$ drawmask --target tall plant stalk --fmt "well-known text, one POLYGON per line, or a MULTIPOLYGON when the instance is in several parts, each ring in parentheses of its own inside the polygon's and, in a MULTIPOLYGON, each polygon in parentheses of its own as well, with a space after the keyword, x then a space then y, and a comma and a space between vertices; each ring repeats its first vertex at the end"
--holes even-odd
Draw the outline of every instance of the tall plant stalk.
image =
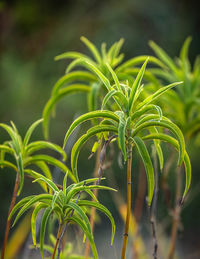
POLYGON ((12 197, 9 209, 7 221, 6 226, 5 234, 3 244, 1 256, 1 259, 4 259, 5 257, 6 248, 8 239, 8 236, 10 231, 11 219, 9 219, 10 212, 11 212, 15 204, 16 199, 19 186, 20 178, 19 174, 17 172, 16 176, 15 185, 13 191, 12 197))
POLYGON ((123 245, 122 250, 121 259, 125 259, 126 253, 127 244, 128 240, 128 236, 130 220, 131 212, 131 176, 132 158, 132 147, 130 143, 128 147, 127 162, 127 208, 126 219, 124 231, 123 241, 123 245))

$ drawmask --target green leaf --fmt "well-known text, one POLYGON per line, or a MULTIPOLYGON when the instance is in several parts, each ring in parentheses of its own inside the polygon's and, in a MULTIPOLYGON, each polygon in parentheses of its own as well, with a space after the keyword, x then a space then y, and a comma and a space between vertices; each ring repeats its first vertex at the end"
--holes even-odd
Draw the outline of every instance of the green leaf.
POLYGON ((65 87, 67 88, 61 89, 60 89, 58 93, 54 96, 51 97, 45 106, 44 110, 43 111, 43 119, 44 117, 43 126, 44 133, 46 140, 48 137, 48 127, 50 114, 53 108, 58 101, 65 96, 69 95, 69 94, 81 92, 86 92, 86 93, 90 92, 90 87, 86 85, 80 84, 75 84, 73 85, 65 87))
POLYGON ((115 223, 111 213, 110 212, 106 207, 99 203, 92 201, 83 200, 79 200, 78 203, 79 206, 85 206, 94 207, 104 213, 109 219, 112 225, 112 233, 111 244, 112 246, 113 242, 115 234, 115 223))
POLYGON ((75 187, 70 190, 67 194, 67 199, 66 203, 68 203, 78 192, 83 191, 98 189, 105 190, 116 191, 116 190, 112 188, 107 186, 95 185, 91 185, 87 186, 85 185, 83 186, 75 187))
POLYGON ((192 37, 187 37, 187 38, 184 43, 182 48, 181 49, 180 53, 180 57, 183 63, 184 65, 184 63, 188 63, 188 51, 190 44, 192 40, 192 37))
POLYGON ((85 142, 93 136, 94 136, 99 133, 104 132, 113 132, 117 133, 118 131, 116 127, 109 125, 100 125, 92 127, 89 131, 88 129, 87 133, 80 137, 76 143, 74 145, 72 149, 71 156, 71 164, 72 170, 77 179, 78 179, 77 166, 77 162, 80 151, 85 142))
POLYGON ((98 256, 96 248, 93 237, 94 236, 90 233, 85 225, 82 220, 77 217, 73 215, 74 216, 71 216, 69 220, 80 226, 84 233, 87 237, 90 243, 90 244, 94 258, 94 259, 98 259, 98 256))
POLYGON ((42 175, 35 172, 34 172, 37 177, 38 178, 33 181, 34 182, 40 181, 40 180, 45 182, 54 192, 58 191, 59 193, 59 189, 54 182, 50 180, 42 175))
POLYGON ((116 74, 109 64, 110 63, 106 63, 106 65, 108 68, 110 72, 117 87, 118 91, 122 91, 121 88, 120 83, 116 74))
POLYGON ((119 122, 119 120, 118 116, 114 113, 110 111, 93 111, 82 115, 79 117, 72 123, 65 136, 64 141, 63 147, 65 147, 67 140, 69 136, 78 125, 88 120, 90 120, 96 118, 107 118, 113 120, 117 122, 119 122))
POLYGON ((23 187, 24 179, 24 170, 22 156, 19 152, 17 159, 17 164, 18 172, 20 176, 20 179, 19 188, 17 192, 17 195, 20 195, 21 191, 23 187))
POLYGON ((135 80, 131 89, 130 95, 129 98, 129 111, 131 112, 134 102, 134 100, 136 93, 140 86, 144 73, 147 63, 149 59, 148 57, 142 66, 135 80))
POLYGON ((18 172, 18 171, 17 167, 12 163, 4 160, 2 161, 0 161, 0 166, 3 167, 8 167, 13 169, 14 170, 16 171, 14 172, 18 172))
POLYGON ((111 86, 109 81, 97 67, 98 66, 96 66, 90 62, 86 60, 82 60, 84 61, 88 68, 89 69, 95 73, 106 87, 108 91, 111 90, 111 86))
MULTIPOLYGON (((143 137, 143 140, 153 139, 157 139, 168 142, 169 143, 175 147, 178 151, 180 148, 180 146, 178 141, 172 137, 168 135, 161 133, 155 133, 143 137)), ((185 150, 184 157, 184 163, 185 167, 186 181, 185 188, 182 201, 185 197, 189 189, 191 182, 191 165, 189 157, 186 151, 185 150)))
POLYGON ((63 156, 63 160, 65 161, 67 157, 66 158, 66 154, 64 150, 59 146, 50 142, 44 141, 37 141, 30 143, 26 148, 27 154, 29 155, 39 150, 44 149, 51 149, 56 151, 62 155, 63 156))
POLYGON ((9 215, 8 219, 10 220, 17 210, 29 201, 34 197, 36 196, 32 195, 27 197, 26 197, 20 200, 14 207, 9 215))
POLYGON ((152 126, 157 127, 163 127, 169 129, 176 137, 179 143, 180 147, 179 157, 178 162, 179 166, 181 164, 184 158, 185 150, 185 143, 183 135, 180 129, 175 124, 170 121, 160 120, 162 121, 151 121, 145 122, 138 126, 133 132, 132 136, 134 136, 139 132, 144 129, 152 126))
POLYGON ((44 259, 43 249, 44 247, 44 241, 46 229, 47 222, 50 215, 52 211, 52 209, 50 208, 46 208, 43 215, 41 223, 40 232, 40 250, 42 258, 44 259))
POLYGON ((142 102, 137 106, 137 109, 139 109, 144 106, 150 103, 156 99, 167 91, 173 87, 174 87, 183 83, 184 82, 175 82, 177 83, 173 83, 161 88, 158 90, 153 94, 148 97, 142 102))
MULTIPOLYGON (((120 66, 116 69, 116 73, 118 74, 120 72, 124 71, 125 69, 139 65, 145 62, 147 58, 147 56, 137 56, 139 57, 135 57, 125 62, 120 66)), ((162 68, 166 68, 166 66, 158 59, 152 56, 149 56, 149 62, 156 65, 160 66, 162 68)))
POLYGON ((127 160, 126 143, 126 132, 127 120, 125 118, 123 113, 121 113, 119 124, 118 131, 119 145, 121 150, 124 157, 125 162, 127 160))
POLYGON ((88 110, 91 111, 95 111, 97 109, 98 93, 99 95, 100 85, 99 83, 93 83, 91 86, 91 90, 88 95, 88 110))
POLYGON ((32 134, 35 129, 43 120, 44 119, 40 119, 38 120, 31 125, 27 131, 25 136, 24 139, 23 143, 25 147, 27 145, 32 134))
MULTIPOLYGON (((36 179, 40 178, 41 174, 39 174, 34 171, 30 169, 26 169, 23 171, 27 174, 28 174, 35 179, 36 179)), ((40 185, 46 193, 47 191, 48 193, 48 189, 46 183, 45 183, 42 181, 38 180, 38 181, 40 185)))
MULTIPOLYGON (((102 103, 101 110, 103 110, 105 106, 110 99, 111 98, 115 96, 119 98, 119 101, 123 103, 125 107, 125 109, 128 109, 128 102, 124 94, 121 92, 114 89, 110 91, 109 91, 104 98, 102 103)), ((123 111, 123 108, 121 104, 120 106, 123 111)))
POLYGON ((69 169, 68 170, 67 166, 58 160, 50 156, 46 155, 35 155, 31 157, 29 157, 25 160, 25 164, 27 165, 31 164, 35 162, 41 161, 46 162, 53 165, 57 167, 62 170, 65 174, 66 173, 68 172, 69 176, 73 182, 76 182, 76 179, 69 169))
MULTIPOLYGON (((15 225, 18 220, 25 212, 26 211, 36 203, 39 201, 42 202, 44 200, 52 200, 52 195, 48 194, 41 194, 36 196, 35 196, 29 200, 28 201, 20 210, 17 215, 13 224, 13 226, 15 225)), ((16 209, 15 207, 17 206, 15 206, 12 211, 11 213, 12 213, 10 217, 12 217, 12 216, 18 208, 16 209)))
POLYGON ((41 209, 45 208, 49 205, 47 205, 43 203, 38 203, 34 209, 32 214, 31 221, 31 222, 32 238, 34 246, 36 246, 37 242, 36 244, 36 222, 37 216, 41 209))
POLYGON ((4 130, 8 131, 7 132, 10 136, 12 140, 14 146, 13 147, 16 153, 17 153, 18 155, 21 150, 19 139, 18 134, 9 126, 3 123, 0 123, 0 128, 1 126, 4 130))
POLYGON ((73 81, 78 82, 76 81, 91 82, 96 81, 96 78, 90 73, 86 71, 74 71, 70 73, 69 73, 66 75, 65 75, 58 80, 54 86, 52 92, 52 96, 56 95, 59 92, 60 88, 73 81))
POLYGON ((67 207, 71 208, 75 212, 81 217, 87 228, 90 233, 92 234, 92 232, 89 219, 88 218, 85 213, 75 202, 71 201, 67 204, 67 207))
POLYGON ((91 52, 96 60, 100 65, 101 62, 101 57, 97 49, 93 43, 91 42, 86 38, 82 36, 81 39, 81 41, 85 43, 85 44, 91 52))
POLYGON ((143 161, 145 167, 146 175, 147 173, 148 191, 148 205, 150 206, 151 204, 154 192, 154 185, 155 187, 154 178, 154 171, 150 156, 149 155, 148 151, 144 143, 141 138, 137 137, 134 137, 133 139, 136 146, 143 161))
POLYGON ((150 40, 149 44, 152 49, 153 49, 156 54, 161 60, 162 61, 175 73, 177 73, 178 70, 173 61, 162 48, 159 47, 155 42, 151 41, 150 40))
POLYGON ((141 116, 148 112, 152 110, 156 110, 158 113, 160 121, 162 118, 162 110, 159 106, 152 104, 148 104, 150 105, 146 105, 141 108, 133 113, 131 117, 131 121, 135 120, 136 118, 140 118, 140 116, 141 116))
POLYGON ((88 56, 78 52, 72 51, 68 52, 66 52, 55 57, 54 59, 57 61, 57 60, 66 59, 80 59, 84 58, 88 59, 89 58, 88 56))

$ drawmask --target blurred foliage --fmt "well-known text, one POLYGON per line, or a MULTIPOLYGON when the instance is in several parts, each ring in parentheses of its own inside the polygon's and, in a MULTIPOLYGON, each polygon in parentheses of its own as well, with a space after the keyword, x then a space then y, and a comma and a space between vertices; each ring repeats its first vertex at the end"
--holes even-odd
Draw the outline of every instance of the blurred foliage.
MULTIPOLYGON (((54 57, 59 54, 70 50, 87 51, 79 39, 83 35, 90 39, 99 47, 104 40, 110 45, 122 37, 126 40, 124 46, 125 60, 140 54, 153 54, 148 45, 148 41, 152 40, 166 50, 170 57, 178 56, 180 47, 187 36, 191 35, 193 39, 190 49, 190 59, 192 64, 199 51, 200 39, 200 19, 196 1, 160 0, 150 1, 146 0, 140 1, 126 0, 122 1, 116 0, 101 1, 93 0, 60 1, 56 1, 18 0, 9 1, 1 0, 0 6, 0 121, 6 123, 12 120, 16 122, 20 132, 24 133, 28 125, 40 118, 45 104, 49 98, 51 90, 54 84, 63 73, 66 67, 66 61, 54 63, 54 57)), ((83 113, 86 100, 84 96, 80 95, 77 102, 73 96, 71 96, 59 104, 56 118, 51 124, 52 135, 55 143, 61 143, 65 132, 72 120, 74 112, 78 110, 83 113)), ((2 216, 1 214, 0 232, 3 232, 6 219, 9 198, 14 182, 14 175, 2 172, 5 177, 1 177, 0 186, 1 202, 2 216), (6 190, 8 194, 3 196, 6 190)), ((189 237, 200 223, 192 218, 194 214, 197 220, 200 216, 200 210, 198 202, 199 192, 197 190, 193 200, 188 199, 187 209, 191 212, 183 214, 185 229, 189 237)), ((192 156, 193 174, 193 182, 197 189, 200 179, 198 172, 198 149, 191 145, 189 147, 189 152, 192 156)), ((86 163, 89 150, 83 154, 80 162, 82 166, 86 164, 85 170, 90 176, 93 161, 86 163)), ((166 213, 162 206, 158 212, 160 219, 166 213)), ((5 138, 1 133, 0 138, 1 144, 5 138)), ((36 132, 38 136, 33 136, 36 138, 41 137, 41 132, 36 132)), ((161 198, 159 201, 161 206, 163 202, 161 198)), ((124 180, 118 179, 119 183, 124 180)), ((27 188, 27 193, 31 188, 27 188)))

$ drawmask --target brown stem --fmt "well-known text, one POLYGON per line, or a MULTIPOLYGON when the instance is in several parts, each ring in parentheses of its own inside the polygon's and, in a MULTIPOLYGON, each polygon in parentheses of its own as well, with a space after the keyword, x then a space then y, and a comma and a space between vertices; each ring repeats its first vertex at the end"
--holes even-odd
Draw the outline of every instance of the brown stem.
POLYGON ((122 250, 121 259, 125 259, 127 243, 128 239, 129 226, 131 213, 131 174, 132 156, 132 148, 130 144, 129 143, 128 150, 128 155, 127 176, 127 209, 126 218, 124 234, 123 239, 123 245, 122 250))
MULTIPOLYGON (((102 146, 100 145, 97 151, 96 158, 94 173, 93 172, 94 177, 97 177, 98 176, 98 172, 100 164, 99 158, 101 151, 102 146)), ((91 212, 90 219, 90 223, 92 232, 93 232, 94 226, 94 219, 96 211, 96 208, 94 207, 92 207, 91 212)), ((90 249, 90 244, 88 240, 86 240, 85 254, 85 258, 87 259, 89 257, 90 249)), ((94 194, 97 198, 98 194, 98 189, 95 189, 94 192, 94 194)))
POLYGON ((62 233, 62 224, 63 223, 59 224, 59 226, 57 234, 56 244, 55 244, 52 256, 52 259, 55 259, 55 257, 57 249, 60 239, 60 237, 62 233))
MULTIPOLYGON (((17 195, 17 193, 19 185, 20 177, 18 173, 17 172, 16 177, 15 184, 12 197, 9 209, 8 216, 8 218, 15 204, 16 199, 17 195)), ((8 239, 8 236, 10 231, 11 219, 7 219, 5 234, 3 244, 1 256, 1 259, 4 259, 5 257, 6 248, 8 239)))
POLYGON ((169 248, 168 259, 173 259, 175 250, 177 235, 178 228, 180 219, 181 207, 180 203, 181 189, 181 167, 178 167, 177 171, 176 188, 176 201, 174 210, 173 215, 173 220, 171 234, 170 246, 169 248))

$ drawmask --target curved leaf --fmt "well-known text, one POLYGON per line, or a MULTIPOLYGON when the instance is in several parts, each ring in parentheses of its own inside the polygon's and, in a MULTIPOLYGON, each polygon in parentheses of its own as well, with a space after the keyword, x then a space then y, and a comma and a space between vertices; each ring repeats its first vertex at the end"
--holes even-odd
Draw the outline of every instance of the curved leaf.
POLYGON ((71 156, 71 164, 72 170, 77 179, 78 179, 77 166, 77 162, 80 150, 86 141, 97 134, 103 132, 115 132, 117 133, 118 131, 116 127, 109 125, 103 125, 99 126, 95 126, 91 128, 91 129, 87 131, 87 133, 80 137, 76 143, 74 145, 72 149, 71 156))
POLYGON ((184 158, 185 150, 185 143, 183 135, 180 129, 175 124, 170 121, 166 121, 163 120, 159 121, 151 121, 145 122, 137 127, 133 132, 132 136, 134 136, 140 131, 146 128, 153 126, 163 127, 168 129, 177 137, 180 147, 179 157, 178 162, 179 166, 181 164, 184 158))
POLYGON ((37 243, 36 242, 36 222, 37 216, 41 209, 45 208, 49 205, 47 205, 43 203, 38 203, 40 204, 37 204, 33 211, 31 219, 31 223, 32 237, 33 243, 35 247, 37 243))
MULTIPOLYGON (((161 133, 153 133, 155 134, 150 134, 141 138, 144 140, 158 139, 169 143, 175 147, 178 151, 180 148, 180 146, 178 141, 172 137, 168 135, 161 133)), ((183 195, 182 201, 183 201, 189 189, 191 182, 191 165, 189 157, 186 151, 185 150, 184 158, 185 172, 186 176, 186 180, 185 189, 183 195)))
POLYGON ((76 180, 74 176, 71 172, 67 167, 67 166, 58 160, 50 156, 46 155, 35 155, 31 157, 29 157, 25 160, 25 164, 28 165, 32 164, 30 163, 36 163, 34 162, 41 161, 46 162, 53 165, 57 167, 62 170, 65 174, 66 173, 68 172, 69 176, 73 182, 76 182, 76 180))
POLYGON ((37 141, 30 143, 26 148, 27 154, 29 155, 41 149, 51 149, 56 151, 62 155, 63 157, 64 162, 66 159, 66 154, 64 150, 59 146, 50 142, 44 141, 37 141))
POLYGON ((79 206, 81 206, 94 207, 104 213, 109 219, 112 225, 112 233, 111 244, 112 246, 113 242, 115 234, 115 223, 111 213, 110 212, 106 207, 99 203, 92 201, 83 200, 79 200, 78 203, 79 206))
POLYGON ((31 125, 27 131, 25 136, 24 139, 23 143, 25 147, 27 145, 32 134, 35 129, 43 120, 44 119, 40 119, 38 120, 31 125))
POLYGON ((44 241, 46 229, 46 225, 49 217, 52 211, 52 209, 50 208, 46 208, 43 215, 41 223, 40 232, 40 250, 42 258, 44 259, 43 249, 44 247, 44 241))
POLYGON ((134 137, 133 139, 136 146, 143 161, 145 167, 146 175, 147 173, 148 191, 148 204, 150 207, 153 198, 154 192, 155 183, 154 180, 154 171, 150 156, 146 147, 144 143, 141 138, 137 137, 134 137))
POLYGON ((43 111, 43 116, 44 120, 43 123, 43 127, 45 138, 48 138, 48 131, 49 117, 52 110, 55 104, 62 98, 67 95, 78 92, 90 92, 90 87, 86 85, 79 84, 75 84, 73 85, 65 87, 67 88, 62 89, 61 88, 57 94, 57 95, 51 97, 47 103, 43 111))
POLYGON ((113 120, 117 122, 119 122, 119 120, 118 116, 114 113, 110 111, 93 111, 82 115, 79 117, 72 123, 65 136, 64 141, 63 147, 65 147, 67 140, 69 136, 78 125, 88 120, 90 120, 96 118, 107 118, 113 120))
POLYGON ((93 43, 91 42, 86 38, 82 36, 80 39, 81 39, 81 41, 85 43, 85 44, 91 52, 96 60, 100 65, 101 61, 101 57, 97 49, 93 43))

